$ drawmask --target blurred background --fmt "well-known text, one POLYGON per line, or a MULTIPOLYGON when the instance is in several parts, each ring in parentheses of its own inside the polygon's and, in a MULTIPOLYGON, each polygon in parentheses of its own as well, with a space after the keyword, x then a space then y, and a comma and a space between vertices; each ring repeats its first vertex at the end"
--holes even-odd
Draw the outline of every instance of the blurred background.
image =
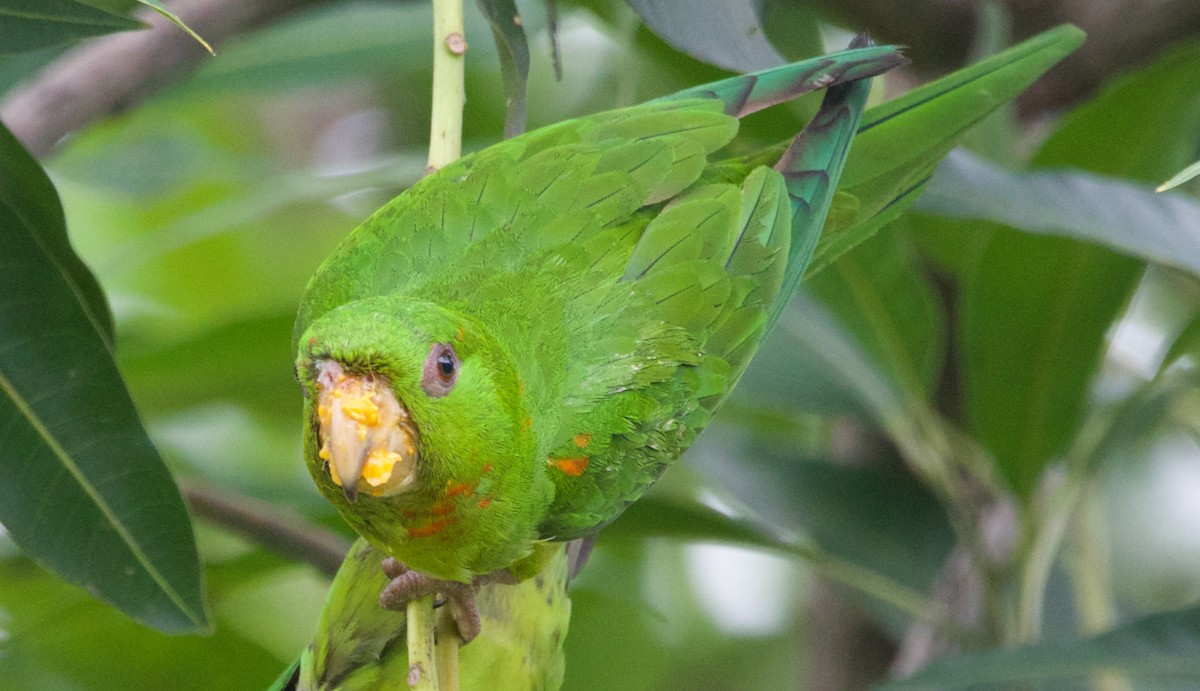
MULTIPOLYGON (((958 209, 955 200, 980 191, 983 177, 955 173, 928 201, 812 279, 717 422, 647 498, 599 536, 590 563, 573 584, 566 689, 868 689, 910 658, 922 665, 944 647, 925 643, 904 598, 863 594, 874 577, 953 609, 953 529, 944 504, 910 470, 929 419, 978 440, 987 459, 1028 423, 1058 440, 1038 462, 996 471, 1019 507, 997 541, 1023 556, 1055 511, 1053 487, 1071 482, 1074 457, 1088 469, 1063 528, 1065 549, 1051 553, 1040 636, 1065 641, 1156 611, 1186 607, 1200 595, 1200 400, 1193 387, 1200 283, 1186 267, 1096 245, 1083 230, 1037 231, 1038 206, 1027 224, 1001 211, 1033 200, 1000 197, 987 212, 958 209), (1036 385, 1068 394, 1066 403, 1005 402, 1007 357, 1043 376, 1036 385), (1066 344, 1048 362, 1023 361, 1011 341, 1066 344), (1038 261, 1071 252, 1068 266, 1038 261), (1075 282, 1063 266, 1076 267, 1090 282, 1075 282), (1103 608, 1085 601, 1099 591, 1103 608)), ((286 517, 351 537, 309 480, 300 456, 300 395, 291 373, 290 330, 301 292, 318 263, 358 222, 423 174, 427 144, 431 56, 427 2, 301 2, 218 45, 218 54, 130 108, 78 131, 42 157, 63 199, 73 244, 106 289, 117 320, 120 364, 153 440, 186 486, 224 498, 250 497, 286 517)), ((1077 56, 972 133, 963 169, 981 161, 1027 186, 1030 166, 1087 171, 1142 188, 1162 181, 1197 158, 1200 129, 1200 13, 1192 2, 779 2, 762 9, 767 35, 788 59, 841 49, 857 29, 911 46, 912 68, 878 82, 876 103, 1064 20, 1080 22, 1093 36, 1077 56)), ((149 630, 39 569, 0 536, 0 689, 262 689, 311 640, 330 575, 201 518, 196 527, 216 631, 209 637, 168 637, 149 630)), ((625 4, 562 2, 556 16, 561 78, 556 78, 546 9, 539 3, 519 3, 531 48, 529 128, 654 97, 727 74, 666 44, 625 4)), ((504 101, 491 31, 469 5, 465 150, 481 149, 501 136, 504 101)), ((810 99, 754 117, 747 126, 746 148, 790 137, 816 108, 810 99)), ((0 93, 19 94, 21 77, 62 55, 52 49, 0 61, 0 93)), ((983 627, 981 648, 1013 640, 1004 617, 983 627)), ((1015 598, 1019 581, 1003 556, 996 598, 1015 598)), ((1089 198, 1062 193, 1057 214, 1083 214, 1089 198)), ((1013 382, 1014 396, 1042 390, 1013 382)))

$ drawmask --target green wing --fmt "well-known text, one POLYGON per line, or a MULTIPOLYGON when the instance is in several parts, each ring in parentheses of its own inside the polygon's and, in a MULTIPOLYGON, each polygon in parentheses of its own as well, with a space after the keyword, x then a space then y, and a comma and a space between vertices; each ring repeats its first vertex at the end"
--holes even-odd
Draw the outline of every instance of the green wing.
POLYGON ((585 534, 616 517, 693 441, 737 380, 776 315, 800 279, 818 237, 868 88, 865 81, 842 83, 882 72, 903 60, 893 48, 864 47, 690 90, 666 99, 562 123, 498 144, 439 171, 378 211, 328 259, 311 281, 297 324, 297 335, 318 315, 351 300, 382 294, 408 294, 475 317, 510 351, 524 384, 541 453, 556 487, 556 499, 540 530, 546 538, 565 539, 585 534), (714 155, 737 134, 739 116, 817 88, 830 87, 821 110, 774 168, 715 164, 714 155))
MULTIPOLYGON (((594 341, 634 340, 652 324, 660 336, 685 334, 642 358, 646 362, 671 365, 669 374, 633 385, 619 381, 591 400, 567 399, 576 417, 568 419, 549 458, 556 487, 555 503, 541 529, 545 536, 561 539, 582 535, 615 518, 692 442, 733 387, 800 280, 815 247, 870 86, 862 81, 831 87, 814 121, 795 139, 773 170, 761 166, 742 173, 741 183, 696 184, 677 197, 642 228, 615 291, 629 284, 634 297, 607 331, 594 332, 594 341)), ((589 368, 586 381, 617 379, 633 360, 629 349, 609 346, 595 359, 580 358, 589 368)), ((777 81, 795 88, 793 79, 777 81)), ((754 103, 737 106, 750 111, 754 103)))

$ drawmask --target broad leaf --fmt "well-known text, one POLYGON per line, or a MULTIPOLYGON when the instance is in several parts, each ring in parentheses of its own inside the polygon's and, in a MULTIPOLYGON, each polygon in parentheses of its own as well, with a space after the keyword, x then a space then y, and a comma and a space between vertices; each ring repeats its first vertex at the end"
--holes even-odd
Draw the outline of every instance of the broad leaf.
POLYGON ((896 691, 911 689, 946 691, 961 689, 1029 688, 1062 689, 1064 681, 1085 679, 1104 672, 1119 672, 1138 682, 1168 684, 1170 688, 1195 688, 1200 682, 1200 605, 1146 616, 1105 634, 1076 641, 1045 643, 1016 649, 970 654, 937 661, 907 679, 883 685, 876 691, 896 691))
POLYGON ((0 206, 19 211, 24 220, 38 229, 38 243, 78 301, 86 317, 109 350, 113 348, 113 323, 108 304, 96 279, 71 248, 66 229, 64 214, 54 187, 46 173, 29 155, 7 129, 0 123, 0 206))
POLYGON ((678 50, 694 58, 731 71, 750 72, 781 64, 785 61, 767 39, 760 20, 758 4, 750 0, 726 0, 722 2, 695 2, 684 0, 627 0, 653 32, 678 50))
POLYGON ((513 137, 525 130, 527 85, 530 57, 526 35, 513 0, 477 0, 477 5, 491 26, 496 43, 506 95, 505 138, 513 137))
POLYGON ((829 415, 860 411, 882 425, 890 419, 902 424, 905 420, 903 397, 895 381, 868 356, 854 338, 821 303, 802 289, 784 312, 777 327, 770 335, 747 369, 742 382, 732 395, 735 402, 753 392, 758 404, 829 415))
POLYGON ((808 281, 807 288, 836 314, 841 322, 880 366, 891 375, 892 379, 913 395, 922 397, 933 387, 941 359, 943 328, 941 312, 935 294, 913 251, 902 219, 884 232, 867 240, 842 256, 827 269, 808 281))
POLYGON ((126 15, 137 6, 140 0, 76 0, 85 4, 104 10, 113 14, 126 15))
POLYGON ((144 623, 168 632, 202 631, 207 625, 201 590, 198 558, 189 519, 174 482, 142 428, 112 357, 110 327, 98 288, 78 259, 71 256, 58 197, 38 165, 4 127, 0 127, 0 402, 0 467, 6 479, 0 486, 0 521, 25 552, 61 577, 84 588, 144 623))
POLYGON ((774 551, 804 559, 819 573, 867 593, 910 614, 919 616, 928 614, 928 603, 920 592, 870 568, 856 564, 824 551, 810 540, 783 534, 776 528, 750 513, 728 514, 696 502, 658 496, 647 496, 632 504, 618 520, 604 530, 603 540, 636 537, 668 537, 696 541, 730 543, 774 551))
POLYGON ((1057 131, 1039 150, 1033 162, 1036 167, 1077 167, 1100 175, 1131 178, 1152 185, 1157 184, 1193 161, 1200 146, 1200 121, 1196 117, 1196 96, 1200 91, 1200 42, 1194 42, 1169 52, 1148 67, 1125 75, 1084 105, 1063 118, 1057 131))
POLYGON ((962 292, 963 356, 969 419, 976 437, 993 455, 1001 473, 1018 495, 1029 496, 1046 464, 1066 446, 1080 424, 1086 392, 1105 345, 1104 335, 1128 298, 1142 269, 1141 263, 1098 246, 1055 237, 1034 236, 1003 228, 996 231, 971 279, 962 292))
POLYGON ((1017 95, 1082 42, 1083 32, 1066 24, 1046 32, 972 66, 943 77, 866 112, 856 138, 839 189, 857 199, 857 206, 840 225, 827 228, 808 271, 813 275, 891 220, 915 201, 923 185, 938 164, 969 128, 1017 95))
POLYGON ((82 591, 62 582, 23 557, 0 559, 0 611, 4 612, 4 639, 0 644, 0 666, 4 689, 100 689, 128 691, 210 691, 214 689, 262 689, 281 664, 270 637, 281 635, 262 625, 264 621, 302 641, 315 622, 323 588, 312 572, 259 551, 226 560, 216 554, 208 569, 208 586, 214 605, 217 630, 212 636, 165 636, 126 617, 82 591), (263 609, 253 613, 234 606, 247 600, 257 600, 263 609), (231 607, 220 606, 229 597, 231 607))
POLYGON ((725 424, 706 432, 705 442, 688 453, 687 463, 709 478, 712 486, 722 488, 722 500, 728 504, 724 492, 755 510, 765 524, 780 530, 803 532, 824 553, 871 570, 919 591, 928 592, 937 570, 955 540, 942 506, 918 480, 901 468, 882 465, 860 467, 803 458, 791 443, 794 437, 755 427, 725 424))
MULTIPOLYGON (((1019 494, 1029 494, 1046 465, 1062 452, 1078 430, 1094 376, 1106 345, 1106 333, 1123 310, 1145 266, 1142 262, 1093 243, 999 229, 963 289, 963 362, 968 414, 973 433, 992 452, 1003 475, 1019 494)), ((1200 138, 1200 127, 1192 116, 1200 78, 1194 69, 1200 46, 1192 46, 1122 80, 1067 118, 1065 124, 1041 147, 1034 161, 1037 166, 1076 167, 1104 175, 1123 176, 1152 183, 1176 171, 1181 149, 1193 151, 1200 138), (1129 137, 1112 137, 1111 132, 1129 132, 1129 137)), ((1139 212, 1122 229, 1108 228, 1126 235, 1124 246, 1157 247, 1156 254, 1162 254, 1166 229, 1151 229, 1139 212)), ((1008 200, 1014 207, 1030 201, 1019 197, 1008 200)))
POLYGON ((725 542, 771 550, 806 558, 816 558, 820 553, 816 545, 806 540, 781 533, 777 528, 751 515, 727 514, 693 500, 674 497, 665 497, 656 492, 632 504, 622 515, 620 519, 604 529, 603 534, 605 540, 628 538, 665 537, 692 541, 725 542))
POLYGON ((1039 170, 1020 172, 1005 170, 964 151, 956 151, 947 156, 914 209, 946 217, 979 219, 999 223, 1031 233, 1059 236, 1102 244, 1130 256, 1178 268, 1200 276, 1200 202, 1182 194, 1156 195, 1149 186, 1077 171, 1039 170))
POLYGON ((0 54, 26 52, 63 44, 82 38, 101 35, 113 32, 144 28, 142 23, 72 0, 0 0, 0 54))

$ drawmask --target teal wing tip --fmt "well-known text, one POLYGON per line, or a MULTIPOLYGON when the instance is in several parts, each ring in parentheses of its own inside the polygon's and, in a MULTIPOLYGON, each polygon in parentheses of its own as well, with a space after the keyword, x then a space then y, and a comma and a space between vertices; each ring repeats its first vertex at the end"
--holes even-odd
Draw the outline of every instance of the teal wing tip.
POLYGON ((903 54, 901 46, 874 46, 867 34, 858 34, 846 50, 731 78, 692 88, 658 99, 659 102, 693 98, 717 100, 722 101, 726 113, 739 118, 816 90, 873 77, 910 62, 903 54))
POLYGON ((300 662, 299 656, 281 673, 268 690, 269 691, 294 691, 298 685, 300 662))

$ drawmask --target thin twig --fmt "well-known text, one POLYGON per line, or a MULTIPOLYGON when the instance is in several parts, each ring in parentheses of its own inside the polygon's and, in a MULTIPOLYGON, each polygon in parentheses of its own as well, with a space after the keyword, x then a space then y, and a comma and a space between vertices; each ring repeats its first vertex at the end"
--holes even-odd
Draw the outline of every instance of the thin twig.
MULTIPOLYGON (((91 123, 134 106, 166 86, 181 79, 211 57, 197 42, 157 13, 148 10, 137 17, 150 26, 149 30, 120 33, 86 42, 64 54, 28 82, 17 87, 0 105, 0 117, 20 141, 36 156, 45 157, 59 141, 71 133, 91 123)), ((171 4, 172 11, 213 45, 278 19, 287 14, 327 0, 180 0, 171 4)))
MULTIPOLYGON (((442 608, 437 627, 438 634, 435 649, 438 680, 442 691, 454 691, 459 689, 459 676, 458 653, 461 642, 457 632, 457 627, 449 607, 442 608)), ((498 585, 492 587, 509 587, 505 585, 498 585)))
POLYGON ((181 492, 195 515, 225 528, 285 557, 309 563, 331 578, 338 570, 350 546, 350 541, 331 531, 311 524, 291 510, 249 497, 188 480, 180 480, 181 492))
POLYGON ((425 596, 409 602, 406 609, 407 623, 408 672, 407 679, 408 686, 414 691, 439 691, 437 663, 435 655, 435 638, 434 633, 437 617, 433 607, 433 596, 425 596))
MULTIPOLYGON (((465 102, 465 54, 467 47, 464 31, 463 0, 433 0, 433 50, 431 126, 427 172, 437 171, 455 160, 461 155, 463 112, 465 102)), ((409 686, 429 691, 457 691, 457 658, 459 643, 456 627, 444 624, 438 627, 432 597, 424 597, 409 602, 406 609, 408 620, 409 686), (440 676, 447 684, 439 687, 440 676), (442 675, 438 667, 446 668, 442 675), (441 640, 434 646, 439 634, 441 640)))
POLYGON ((457 159, 461 154, 463 111, 465 103, 465 62, 464 57, 467 47, 464 31, 462 0, 433 0, 434 57, 432 78, 433 92, 428 170, 434 172, 457 159))

